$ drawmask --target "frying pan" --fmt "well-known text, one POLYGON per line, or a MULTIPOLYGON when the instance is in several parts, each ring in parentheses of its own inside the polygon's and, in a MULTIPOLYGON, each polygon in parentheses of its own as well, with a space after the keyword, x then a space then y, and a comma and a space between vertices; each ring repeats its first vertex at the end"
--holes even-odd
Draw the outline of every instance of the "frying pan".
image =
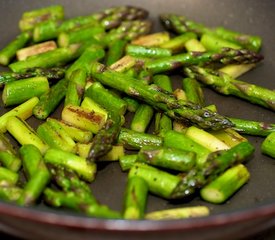
MULTIPOLYGON (((195 197, 191 200, 175 204, 149 195, 147 211, 185 206, 205 205, 209 207, 211 212, 210 216, 201 218, 182 220, 161 221, 157 222, 144 220, 140 221, 94 219, 69 211, 51 209, 42 204, 38 206, 26 208, 0 202, 0 230, 23 238, 36 239, 130 239, 182 239, 186 238, 197 239, 236 239, 253 234, 275 225, 275 160, 261 154, 259 148, 263 138, 246 136, 257 147, 253 158, 248 161, 247 166, 251 174, 251 180, 246 185, 224 204, 214 205, 203 202, 199 197, 195 197)), ((210 27, 223 26, 244 33, 259 35, 263 38, 263 45, 262 52, 265 57, 264 61, 255 69, 239 79, 273 89, 275 85, 275 56, 275 32, 273 28, 275 21, 275 2, 271 0, 245 0, 241 1, 233 0, 150 0, 141 0, 137 1, 117 0, 110 1, 106 0, 97 1, 87 0, 62 0, 58 1, 48 0, 39 1, 27 0, 1 0, 0 4, 1 28, 0 49, 19 33, 17 25, 22 13, 28 10, 58 3, 65 7, 66 17, 71 17, 88 14, 108 7, 128 4, 143 7, 149 10, 151 18, 154 22, 154 32, 162 29, 158 21, 158 13, 171 12, 184 15, 189 18, 205 24, 210 27)), ((109 206, 113 209, 121 210, 126 179, 126 174, 122 173, 117 163, 111 163, 100 167, 96 180, 92 185, 93 192, 100 202, 109 206)), ((220 113, 229 116, 269 122, 274 122, 275 116, 273 112, 232 97, 225 97, 206 89, 205 94, 209 102, 217 105, 220 113)), ((29 124, 37 124, 35 120, 31 119, 29 124)), ((5 111, 1 106, 1 112, 5 111)))

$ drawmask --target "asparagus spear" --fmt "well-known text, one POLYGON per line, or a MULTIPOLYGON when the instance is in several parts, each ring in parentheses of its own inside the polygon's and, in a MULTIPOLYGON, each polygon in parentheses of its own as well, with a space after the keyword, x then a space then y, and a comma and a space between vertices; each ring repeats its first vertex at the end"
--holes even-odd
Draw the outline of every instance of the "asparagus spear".
POLYGON ((117 28, 123 21, 130 20, 143 19, 147 17, 148 13, 145 9, 130 6, 124 6, 120 7, 109 8, 104 10, 97 13, 86 16, 80 16, 73 18, 65 20, 61 23, 53 20, 51 21, 44 22, 38 25, 34 28, 34 32, 33 37, 35 42, 39 42, 47 40, 56 38, 60 32, 66 32, 86 26, 99 26, 104 27, 105 30, 109 30, 113 28, 117 28))
MULTIPOLYGON (((159 135, 162 136, 164 135, 166 131, 172 130, 172 120, 166 115, 161 112, 157 112, 155 115, 155 126, 154 133, 159 135)), ((155 75, 153 78, 153 80, 154 84, 155 84, 164 90, 170 92, 172 92, 172 84, 170 78, 166 75, 155 75)))
POLYGON ((267 136, 271 133, 275 131, 275 124, 271 123, 262 122, 245 119, 233 118, 231 117, 230 119, 234 125, 234 127, 233 128, 238 132, 242 134, 246 134, 258 136, 267 136))
POLYGON ((39 97, 49 90, 49 83, 46 77, 32 77, 34 78, 29 78, 18 81, 10 82, 6 83, 2 94, 2 99, 5 106, 8 106, 20 104, 34 97, 39 97))
POLYGON ((0 167, 0 186, 3 185, 16 185, 17 181, 18 183, 19 178, 19 174, 6 168, 2 167, 0 167))
POLYGON ((174 191, 180 183, 181 182, 181 178, 179 176, 175 176, 169 173, 143 163, 135 163, 130 170, 128 176, 130 178, 136 176, 137 176, 142 178, 147 182, 149 191, 154 194, 162 197, 168 199, 170 198, 174 191))
POLYGON ((127 107, 127 105, 125 101, 119 97, 113 94, 107 89, 103 87, 101 83, 97 82, 94 82, 87 90, 86 89, 85 96, 90 98, 107 110, 111 110, 116 112, 121 115, 124 115, 126 111, 127 107))
POLYGON ((248 142, 243 142, 233 147, 228 150, 224 150, 216 152, 210 154, 207 160, 203 166, 199 169, 195 169, 188 172, 186 176, 182 177, 182 179, 179 184, 175 187, 173 193, 168 197, 173 198, 182 198, 190 195, 194 193, 197 189, 202 187, 209 183, 212 180, 222 173, 227 169, 232 166, 236 164, 241 163, 253 154, 255 148, 248 142))
POLYGON ((132 40, 140 36, 147 34, 151 29, 151 25, 152 25, 150 21, 142 20, 135 20, 133 21, 123 21, 119 27, 111 30, 106 35, 104 38, 104 43, 108 45, 112 42, 113 42, 120 39, 124 39, 128 41, 132 40))
POLYGON ((5 47, 0 51, 0 64, 7 66, 15 56, 17 51, 18 50, 26 45, 26 44, 30 39, 30 34, 26 32, 25 32, 19 35, 11 42, 5 47))
POLYGON ((141 162, 147 163, 147 164, 155 166, 174 170, 183 172, 191 170, 195 165, 196 157, 195 153, 190 151, 185 151, 180 149, 169 147, 156 147, 149 146, 145 147, 142 147, 139 152, 138 152, 136 161, 141 162))
POLYGON ((89 155, 87 159, 92 162, 96 161, 98 158, 103 156, 109 152, 111 150, 112 146, 117 140, 121 127, 121 116, 115 112, 114 112, 110 110, 109 113, 108 118, 101 130, 97 133, 97 135, 93 138, 91 147, 89 153, 89 155))
POLYGON ((148 190, 148 186, 146 181, 142 178, 137 176, 133 176, 128 178, 125 194, 124 200, 124 204, 123 217, 126 219, 143 219, 147 201, 148 190))
POLYGON ((21 31, 27 31, 33 29, 37 24, 50 20, 62 20, 64 17, 64 10, 63 6, 59 5, 54 5, 46 7, 37 9, 35 9, 30 11, 24 12, 19 22, 19 27, 21 31))
POLYGON ((250 174, 247 168, 242 164, 238 164, 238 165, 232 167, 227 170, 215 179, 201 189, 200 192, 201 197, 206 201, 213 203, 219 204, 224 202, 229 198, 238 190, 249 180, 250 176, 250 174))
POLYGON ((168 32, 156 32, 158 33, 153 33, 142 36, 139 37, 131 41, 131 44, 143 46, 152 47, 156 47, 160 46, 160 45, 165 43, 170 40, 170 36, 168 32))
POLYGON ((152 220, 163 220, 180 219, 208 216, 210 211, 209 212, 209 208, 205 206, 195 206, 193 207, 173 208, 174 209, 159 210, 147 213, 145 216, 145 219, 152 220))
POLYGON ((161 14, 160 19, 164 27, 179 34, 182 34, 186 32, 194 32, 199 35, 201 35, 205 33, 209 33, 214 34, 226 40, 240 45, 245 48, 255 51, 259 51, 262 43, 262 39, 258 36, 254 36, 240 33, 221 27, 216 28, 212 29, 208 28, 202 24, 187 19, 183 16, 178 15, 174 14, 161 14))
POLYGON ((119 134, 118 139, 118 143, 123 144, 123 146, 127 149, 139 149, 144 146, 161 146, 162 144, 162 138, 156 135, 147 133, 142 133, 131 130, 126 128, 122 128, 119 134))
POLYGON ((0 199, 10 202, 16 202, 19 197, 21 196, 22 192, 22 188, 12 185, 6 184, 8 185, 1 186, 0 189, 0 199))
POLYGON ((5 83, 22 79, 36 77, 46 77, 49 81, 53 81, 62 79, 64 77, 65 73, 65 69, 63 68, 32 68, 28 69, 24 72, 1 72, 0 75, 0 86, 5 84, 5 83))
POLYGON ((136 45, 128 44, 126 47, 126 54, 132 56, 136 57, 155 58, 159 58, 171 56, 172 55, 171 50, 158 47, 147 47, 136 45))
POLYGON ((20 61, 16 62, 10 64, 9 67, 13 72, 20 72, 26 70, 24 69, 34 68, 38 67, 43 68, 58 67, 56 66, 64 65, 77 57, 75 53, 76 52, 69 48, 58 48, 53 50, 36 55, 30 57, 25 60, 20 61))
POLYGON ((99 63, 93 63, 91 69, 91 75, 103 84, 126 93, 131 96, 141 99, 156 108, 165 112, 169 116, 174 119, 179 120, 185 122, 190 122, 194 124, 198 125, 203 128, 208 128, 217 129, 231 127, 232 125, 230 121, 216 113, 210 111, 190 102, 181 101, 177 101, 174 96, 168 93, 163 91, 158 87, 154 85, 148 86, 138 81, 137 79, 129 77, 122 73, 115 72, 107 68, 103 65, 99 63))
POLYGON ((75 172, 69 169, 63 167, 59 165, 48 164, 48 166, 55 182, 63 191, 55 191, 49 188, 46 189, 44 193, 45 197, 45 201, 49 204, 55 207, 62 207, 62 206, 74 209, 78 211, 94 217, 118 218, 120 215, 118 212, 114 211, 103 205, 99 204, 93 195, 89 185, 85 182, 79 179, 79 178, 75 172))
POLYGON ((55 165, 59 165, 72 170, 76 172, 79 177, 87 181, 87 182, 91 182, 94 180, 96 172, 96 164, 87 162, 86 159, 76 155, 72 153, 66 152, 62 150, 51 148, 49 149, 48 149, 44 156, 45 160, 45 161, 48 165, 48 163, 55 165))
POLYGON ((55 42, 53 41, 49 41, 45 42, 42 43, 38 44, 37 44, 27 47, 19 49, 16 53, 17 59, 18 61, 24 60, 29 57, 35 55, 45 52, 53 50, 57 48, 57 46, 55 42))
POLYGON ((122 170, 122 171, 126 171, 131 169, 131 168, 137 160, 137 154, 132 154, 130 155, 124 155, 119 158, 119 163, 122 170))
POLYGON ((15 116, 11 117, 10 117, 7 123, 6 127, 8 131, 21 145, 28 144, 32 144, 36 146, 41 152, 43 154, 45 153, 48 148, 48 145, 43 142, 39 137, 32 127, 25 121, 15 116))
POLYGON ((275 110, 275 95, 274 91, 268 89, 263 87, 238 80, 234 79, 228 75, 224 73, 217 71, 203 68, 196 66, 185 67, 185 72, 189 77, 194 78, 211 87, 220 93, 227 95, 233 95, 241 98, 251 102, 265 107, 270 109, 275 110))
POLYGON ((202 106, 204 105, 204 98, 203 94, 202 89, 197 81, 197 80, 190 78, 184 78, 183 81, 183 88, 185 92, 187 99, 192 102, 196 103, 202 106))
POLYGON ((256 63, 262 60, 263 56, 249 50, 243 49, 238 50, 238 49, 223 48, 221 51, 215 52, 193 52, 177 54, 170 57, 166 57, 146 62, 144 67, 148 70, 155 74, 159 73, 173 70, 186 65, 200 65, 212 63, 218 63, 227 64, 240 63, 245 64, 252 63, 256 63))
POLYGON ((132 120, 130 125, 130 129, 139 132, 145 132, 148 127, 153 116, 154 111, 152 107, 146 104, 140 104, 135 113, 132 120))
POLYGON ((65 98, 65 101, 64 105, 72 105, 79 106, 82 100, 84 94, 87 77, 87 74, 85 70, 81 68, 73 71, 71 75, 69 80, 65 98))
POLYGON ((106 57, 106 65, 109 66, 111 65, 120 59, 124 54, 125 47, 127 43, 127 41, 125 40, 117 40, 117 41, 110 43, 110 45, 108 47, 108 51, 106 57))
POLYGON ((39 101, 37 105, 33 108, 33 113, 36 118, 41 119, 45 119, 54 111, 65 96, 66 94, 68 81, 64 78, 56 83, 55 85, 51 86, 51 88, 41 96, 39 101))
POLYGON ((261 145, 261 149, 262 153, 263 153, 274 158, 275 158, 274 150, 275 140, 275 135, 274 133, 270 133, 264 140, 261 145))
POLYGON ((22 146, 19 150, 22 159, 24 170, 27 176, 28 180, 24 187, 21 195, 17 201, 18 204, 23 205, 29 205, 34 204, 36 200, 40 197, 50 180, 50 174, 44 162, 44 160, 40 151, 38 148, 31 144, 27 144, 22 146))
POLYGON ((35 105, 39 102, 39 99, 37 97, 33 97, 28 100, 20 105, 3 114, 4 115, 0 116, 0 131, 2 132, 6 132, 6 126, 7 122, 10 117, 15 116, 19 117, 21 119, 25 120, 31 116, 32 116, 33 109, 35 105))

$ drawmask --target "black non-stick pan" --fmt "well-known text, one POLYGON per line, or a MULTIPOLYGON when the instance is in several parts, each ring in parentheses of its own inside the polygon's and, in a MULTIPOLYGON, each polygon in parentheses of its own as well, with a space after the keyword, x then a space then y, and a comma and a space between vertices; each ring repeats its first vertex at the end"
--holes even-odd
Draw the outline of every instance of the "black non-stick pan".
MULTIPOLYGON (((224 204, 214 205, 203 202, 199 197, 195 197, 191 200, 175 204, 150 195, 148 201, 147 211, 185 206, 205 205, 209 207, 211 212, 210 217, 183 220, 163 221, 150 221, 106 220, 90 218, 70 211, 52 209, 42 204, 38 206, 26 208, 17 206, 0 201, 0 230, 23 238, 38 239, 67 239, 159 239, 236 239, 253 234, 275 225, 275 160, 261 154, 259 147, 264 138, 246 136, 257 148, 253 158, 246 164, 251 174, 251 179, 246 185, 224 204)), ((205 24, 211 27, 224 26, 237 31, 261 36, 263 40, 263 47, 261 52, 265 57, 264 61, 255 69, 241 77, 242 80, 274 89, 275 85, 275 33, 274 29, 275 17, 275 2, 271 0, 143 0, 136 1, 118 0, 109 1, 105 0, 63 0, 58 1, 48 0, 39 1, 27 0, 0 0, 0 49, 19 33, 18 22, 23 12, 31 9, 59 3, 65 7, 66 17, 84 15, 113 6, 124 5, 136 5, 147 9, 150 13, 150 17, 154 22, 154 32, 163 29, 157 20, 160 13, 170 12, 184 15, 189 18, 205 24)), ((126 180, 126 174, 122 173, 117 163, 111 163, 100 167, 96 180, 92 185, 93 192, 99 201, 117 210, 121 210, 126 180)), ((229 116, 275 123, 275 114, 271 111, 251 104, 237 98, 221 96, 206 88, 205 93, 209 103, 215 103, 221 114, 229 116)), ((36 124, 36 120, 30 119, 31 124, 36 124)), ((2 106, 0 112, 4 111, 2 106)))

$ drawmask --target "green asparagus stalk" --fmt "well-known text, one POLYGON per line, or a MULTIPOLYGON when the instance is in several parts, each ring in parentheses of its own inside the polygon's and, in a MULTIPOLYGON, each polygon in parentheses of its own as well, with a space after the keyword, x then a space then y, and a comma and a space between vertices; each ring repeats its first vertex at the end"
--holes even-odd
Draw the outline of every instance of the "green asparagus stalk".
POLYGON ((273 157, 271 158, 275 158, 274 150, 275 142, 275 135, 273 132, 268 135, 267 136, 264 140, 261 145, 261 149, 262 153, 266 154, 267 155, 273 157))
POLYGON ((234 129, 238 132, 242 134, 254 135, 259 136, 267 136, 271 133, 275 131, 275 125, 271 123, 262 122, 244 119, 234 118, 231 117, 230 119, 234 124, 234 129))
POLYGON ((84 94, 87 76, 86 72, 84 69, 80 68, 81 69, 74 70, 70 76, 69 82, 68 83, 68 87, 66 92, 65 101, 64 105, 67 106, 67 105, 71 105, 80 106, 80 104, 82 100, 84 94))
POLYGON ((31 56, 56 49, 57 47, 56 43, 53 41, 49 41, 45 42, 42 43, 38 44, 37 44, 27 47, 19 49, 16 53, 17 60, 22 61, 20 60, 24 60, 31 56))
POLYGON ((200 192, 201 197, 206 201, 213 203, 219 204, 224 202, 228 199, 242 187, 249 180, 250 176, 250 174, 247 168, 242 164, 238 164, 238 165, 232 167, 227 170, 215 179, 201 189, 200 192))
POLYGON ((144 35, 150 32, 151 28, 152 25, 150 21, 142 20, 135 20, 131 21, 123 21, 119 27, 111 30, 106 35, 103 42, 107 45, 108 45, 112 42, 122 39, 124 39, 128 41, 135 39, 140 36, 144 35))
POLYGON ((92 217, 104 218, 113 219, 117 219, 121 218, 121 214, 118 212, 110 209, 106 206, 104 205, 100 205, 88 202, 83 200, 73 192, 66 192, 56 191, 49 188, 48 188, 44 191, 45 201, 50 205, 56 207, 65 207, 76 210, 76 211, 84 213, 92 217))
POLYGON ((3 114, 4 115, 0 116, 0 131, 4 133, 5 131, 6 133, 6 126, 7 122, 10 117, 15 116, 19 117, 21 119, 25 120, 31 116, 32 116, 32 112, 34 107, 38 102, 40 100, 36 97, 33 97, 28 100, 20 105, 3 114))
POLYGON ((2 167, 0 167, 0 185, 16 185, 17 181, 18 183, 19 178, 19 174, 6 168, 2 167))
POLYGON ((262 60, 263 56, 249 50, 243 49, 237 50, 228 48, 224 48, 220 51, 216 52, 195 52, 183 53, 171 56, 153 60, 145 63, 145 68, 155 74, 168 71, 174 70, 186 65, 196 65, 200 64, 200 65, 212 63, 233 64, 243 64, 256 63, 262 60))
POLYGON ((136 57, 153 58, 157 58, 168 57, 172 55, 171 51, 168 49, 166 49, 158 47, 148 47, 136 45, 128 44, 126 47, 126 54, 132 56, 136 57))
POLYGON ((163 146, 166 147, 175 148, 180 149, 184 151, 191 151, 195 153, 196 153, 196 164, 197 166, 201 166, 204 164, 207 159, 209 154, 210 154, 210 150, 198 143, 193 140, 184 134, 171 130, 166 132, 163 138, 163 146))
POLYGON ((92 132, 83 130, 81 129, 68 124, 62 121, 59 121, 59 123, 65 130, 74 141, 80 143, 87 143, 91 140, 93 136, 92 132))
POLYGON ((194 126, 191 126, 186 130, 185 135, 194 141, 198 143, 206 148, 212 152, 229 149, 229 146, 228 146, 222 141, 217 138, 213 135, 208 132, 205 131, 194 126))
POLYGON ((206 50, 206 49, 198 39, 194 38, 193 38, 189 40, 185 43, 185 47, 187 51, 187 52, 191 52, 195 51, 200 52, 205 52, 206 50))
POLYGON ((102 86, 99 82, 95 82, 86 90, 85 95, 86 96, 90 98, 107 110, 111 110, 116 112, 121 115, 122 115, 126 112, 127 106, 126 102, 122 99, 120 97, 116 96, 113 94, 108 90, 102 86))
POLYGON ((60 23, 54 20, 41 23, 34 28, 34 38, 33 36, 35 42, 39 42, 47 40, 56 38, 60 32, 67 32, 86 26, 94 26, 92 27, 101 26, 106 30, 110 30, 110 29, 118 27, 123 21, 128 20, 143 19, 147 17, 148 13, 147 11, 141 8, 134 7, 130 6, 123 6, 121 7, 110 8, 100 12, 86 16, 80 16, 73 18, 65 20, 60 23))
POLYGON ((149 125, 153 116, 154 112, 153 108, 150 106, 146 104, 140 104, 136 112, 135 113, 130 125, 130 129, 139 132, 145 132, 149 125))
POLYGON ((143 46, 152 47, 156 47, 160 46, 160 45, 165 43, 170 40, 170 36, 169 33, 164 31, 165 32, 160 32, 148 34, 144 36, 141 36, 131 41, 131 44, 143 46))
POLYGON ((81 104, 81 107, 86 109, 92 112, 92 111, 100 113, 104 115, 105 120, 107 120, 108 116, 108 112, 100 105, 90 98, 89 97, 85 97, 81 104))
POLYGON ((190 78, 184 78, 183 81, 183 89, 185 92, 187 99, 190 101, 200 105, 202 106, 206 105, 204 103, 204 97, 202 89, 200 85, 197 80, 190 78))
POLYGON ((185 176, 181 180, 177 187, 175 187, 173 193, 169 196, 172 198, 182 198, 193 194, 197 190, 195 189, 201 188, 210 182, 227 169, 237 164, 241 163, 251 156, 254 151, 254 147, 248 142, 243 142, 233 147, 228 150, 219 151, 209 155, 208 159, 205 163, 201 168, 192 170, 185 176))
POLYGON ((7 66, 15 56, 17 51, 18 50, 25 46, 30 39, 30 34, 26 32, 20 34, 11 42, 0 51, 0 64, 7 66))
MULTIPOLYGON (((157 112, 155 115, 155 126, 154 133, 159 135, 162 136, 164 135, 166 131, 172 130, 172 120, 166 115, 160 112, 157 112)), ((153 80, 154 84, 155 84, 164 90, 170 92, 172 92, 172 84, 170 78, 166 75, 155 75, 153 78, 153 80)))
POLYGON ((72 72, 80 68, 84 70, 86 70, 87 73, 89 73, 89 69, 90 65, 93 61, 96 61, 101 59, 105 56, 105 52, 102 47, 98 45, 92 44, 84 50, 84 51, 76 61, 67 69, 66 74, 66 78, 69 79, 70 79, 72 72))
POLYGON ((46 77, 49 81, 53 81, 62 79, 64 77, 65 73, 65 72, 64 68, 51 68, 47 69, 39 68, 30 68, 32 69, 27 69, 26 71, 21 73, 21 72, 16 73, 14 72, 1 72, 0 75, 0 87, 8 82, 15 81, 22 79, 36 77, 46 77))
POLYGON ((126 128, 122 128, 119 135, 118 139, 118 143, 123 144, 123 146, 127 149, 139 149, 144 146, 161 146, 162 144, 162 138, 156 135, 147 133, 142 133, 131 130, 126 128))
POLYGON ((227 128, 229 129, 225 129, 217 131, 211 131, 210 133, 216 137, 217 138, 224 142, 227 146, 232 147, 242 142, 247 141, 247 139, 241 135, 236 131, 232 128, 227 128))
POLYGON ((173 170, 185 172, 190 170, 195 166, 196 160, 196 154, 193 152, 183 150, 175 148, 169 147, 156 147, 148 146, 146 147, 142 147, 138 153, 137 156, 137 160, 135 161, 142 162, 147 163, 147 164, 155 166, 173 170))
POLYGON ((110 66, 110 69, 117 72, 125 72, 131 69, 133 69, 137 63, 138 60, 136 58, 126 55, 125 55, 110 66))
POLYGON ((118 90, 124 92, 128 95, 141 99, 155 108, 163 111, 169 116, 174 119, 185 122, 190 122, 194 124, 198 125, 203 128, 208 128, 217 129, 231 127, 232 125, 229 120, 223 117, 218 114, 203 108, 190 102, 181 101, 177 101, 174 96, 168 93, 163 91, 158 87, 154 85, 149 86, 142 83, 137 81, 137 79, 129 77, 124 74, 113 71, 107 68, 103 65, 99 63, 93 63, 91 69, 91 73, 92 77, 99 81, 103 84, 118 90))
POLYGON ((179 176, 175 176, 167 172, 163 171, 151 166, 147 165, 143 163, 135 163, 134 165, 129 172, 128 178, 129 177, 130 178, 136 176, 142 178, 147 182, 149 191, 150 192, 158 196, 160 196, 164 198, 169 199, 173 193, 174 190, 181 181, 181 179, 179 176))
POLYGON ((76 148, 75 143, 73 140, 58 121, 50 118, 48 118, 47 121, 39 125, 37 129, 37 133, 40 138, 51 147, 74 153, 76 152, 76 148))
POLYGON ((43 142, 39 137, 32 127, 25 121, 17 117, 10 117, 7 123, 6 127, 8 132, 22 145, 28 144, 32 144, 36 146, 40 151, 43 155, 45 153, 48 148, 48 145, 43 142))
MULTIPOLYGON (((192 40, 197 38, 196 34, 191 32, 188 32, 181 35, 175 37, 164 43, 160 45, 161 48, 168 49, 174 54, 180 52, 185 48, 188 41, 192 40)), ((194 49, 193 51, 195 51, 194 49)))
POLYGON ((39 97, 43 94, 49 90, 49 83, 46 77, 35 77, 31 78, 23 79, 19 81, 9 82, 5 84, 2 95, 2 99, 5 106, 10 106, 20 104, 34 97, 39 97))
POLYGON ((32 30, 37 24, 50 20, 62 20, 64 17, 64 10, 63 6, 59 5, 54 5, 46 7, 37 9, 35 9, 30 11, 24 12, 19 22, 19 27, 22 32, 25 31, 32 30))
POLYGON ((87 26, 88 27, 84 27, 68 32, 61 32, 58 36, 57 42, 59 47, 68 47, 72 44, 82 42, 88 41, 92 43, 99 44, 100 44, 100 40, 102 39, 105 34, 105 31, 103 27, 98 27, 100 26, 95 27, 87 26))
POLYGON ((125 96, 124 98, 123 96, 123 100, 127 103, 127 110, 130 112, 134 112, 132 113, 136 112, 139 106, 139 102, 137 100, 127 96, 125 96))
POLYGON ((37 105, 33 108, 33 113, 36 118, 41 119, 45 119, 54 111, 65 96, 66 94, 68 82, 65 78, 56 83, 55 85, 51 86, 51 88, 41 96, 39 101, 37 105))
POLYGON ((247 72, 254 68, 257 65, 255 64, 229 64, 231 65, 226 65, 218 70, 229 75, 233 78, 235 79, 247 72))
POLYGON ((211 87, 220 93, 227 95, 233 95, 262 106, 270 109, 275 110, 275 95, 274 91, 267 89, 263 87, 238 80, 233 79, 233 78, 226 74, 221 72, 203 68, 196 66, 192 66, 185 68, 185 73, 190 77, 196 78, 198 80, 211 87))
POLYGON ((125 40, 118 40, 116 41, 111 43, 108 47, 108 51, 106 57, 106 65, 109 66, 111 65, 120 59, 124 54, 125 47, 127 43, 127 41, 125 40))
POLYGON ((119 163, 122 170, 123 171, 125 171, 130 170, 130 169, 134 164, 137 160, 137 154, 132 154, 130 155, 125 155, 120 157, 119 159, 119 163))
POLYGON ((13 72, 20 72, 25 70, 26 69, 39 67, 42 68, 46 68, 55 67, 59 66, 64 65, 69 62, 76 58, 75 51, 74 51, 69 48, 57 48, 57 49, 32 56, 24 60, 16 62, 10 64, 9 67, 13 72))
POLYGON ((0 161, 1 165, 2 165, 6 168, 14 172, 18 172, 21 167, 21 162, 20 158, 17 157, 14 153, 7 151, 0 150, 0 161))
POLYGON ((62 166, 76 172, 79 177, 88 182, 92 182, 94 180, 96 172, 96 164, 87 162, 86 159, 76 155, 72 153, 66 152, 62 150, 51 148, 49 149, 48 149, 44 156, 45 161, 48 165, 48 163, 55 165, 62 166))
POLYGON ((226 40, 240 45, 244 48, 258 52, 261 47, 262 43, 262 39, 258 36, 254 36, 240 33, 221 27, 216 28, 212 29, 208 28, 202 24, 187 19, 183 16, 178 15, 174 14, 160 14, 160 19, 165 28, 169 30, 173 31, 179 34, 182 34, 186 32, 194 32, 199 35, 206 33, 214 34, 226 40))
POLYGON ((88 110, 81 107, 69 105, 65 107, 64 107, 61 114, 61 117, 64 122, 69 124, 75 127, 77 127, 83 130, 87 130, 92 132, 93 133, 98 133, 98 131, 102 128, 106 121, 105 115, 101 113, 96 112, 92 112, 88 110))
POLYGON ((21 195, 17 201, 18 204, 27 206, 34 204, 41 195, 49 182, 51 177, 49 172, 44 162, 43 156, 38 148, 31 144, 27 144, 22 146, 19 150, 22 160, 25 174, 27 175, 28 180, 24 187, 21 195))
POLYGON ((205 206, 195 206, 193 207, 173 208, 174 209, 159 210, 147 213, 145 216, 145 219, 152 220, 163 220, 182 219, 198 217, 201 217, 208 216, 210 212, 209 208, 205 206))
POLYGON ((22 188, 20 188, 16 186, 11 185, 7 185, 5 186, 1 186, 0 189, 0 199, 1 199, 8 202, 16 202, 17 199, 21 196, 22 192, 22 188))
POLYGON ((226 47, 227 48, 237 49, 241 49, 242 47, 239 45, 223 39, 216 35, 212 34, 203 34, 201 37, 200 41, 204 47, 205 47, 207 51, 219 51, 226 47))
POLYGON ((120 132, 121 126, 121 117, 118 113, 111 110, 109 110, 108 118, 104 125, 99 131, 95 137, 93 138, 91 147, 89 153, 89 155, 87 159, 92 162, 96 161, 97 160, 101 157, 105 155, 112 149, 112 145, 116 143, 120 132))
POLYGON ((148 186, 146 181, 142 178, 137 176, 133 176, 128 178, 125 194, 124 200, 124 204, 123 217, 126 219, 143 219, 147 201, 148 190, 148 186))

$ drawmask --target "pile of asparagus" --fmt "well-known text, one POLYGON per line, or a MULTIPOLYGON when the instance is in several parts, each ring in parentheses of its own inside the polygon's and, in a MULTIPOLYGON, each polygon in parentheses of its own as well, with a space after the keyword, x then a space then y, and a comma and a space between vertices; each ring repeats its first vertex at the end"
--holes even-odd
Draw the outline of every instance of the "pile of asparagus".
POLYGON ((209 86, 223 95, 233 95, 270 109, 275 110, 275 91, 235 79, 253 67, 264 58, 259 52, 261 47, 261 38, 235 32, 221 27, 213 29, 174 14, 161 14, 160 18, 165 30, 155 33, 151 32, 152 23, 147 18, 149 12, 140 8, 129 6, 115 7, 86 16, 65 19, 63 6, 55 5, 23 13, 19 23, 21 33, 0 51, 0 64, 9 67, 10 71, 0 73, 0 82, 2 89, 2 100, 5 108, 0 119, 0 198, 26 207, 42 201, 53 207, 66 207, 98 218, 153 219, 164 219, 183 218, 209 215, 209 209, 204 206, 198 206, 163 210, 147 213, 146 206, 148 193, 170 200, 180 199, 199 193, 203 200, 213 203, 224 203, 249 180, 250 174, 244 163, 253 156, 254 147, 241 133, 267 137, 262 146, 263 153, 275 157, 273 149, 275 142, 275 125, 248 120, 227 117, 220 115, 214 105, 206 106, 203 94, 203 86, 209 86), (113 210, 99 202, 93 195, 90 186, 97 176, 97 166, 103 161, 118 161, 122 171, 129 171, 122 212, 113 210), (183 75, 183 89, 173 89, 171 80, 174 73, 183 75), (38 119, 39 124, 36 128, 30 124, 29 117, 38 119), (62 112, 58 118, 53 117, 58 105, 62 112), (10 142, 12 136, 20 146, 16 149, 10 142))

